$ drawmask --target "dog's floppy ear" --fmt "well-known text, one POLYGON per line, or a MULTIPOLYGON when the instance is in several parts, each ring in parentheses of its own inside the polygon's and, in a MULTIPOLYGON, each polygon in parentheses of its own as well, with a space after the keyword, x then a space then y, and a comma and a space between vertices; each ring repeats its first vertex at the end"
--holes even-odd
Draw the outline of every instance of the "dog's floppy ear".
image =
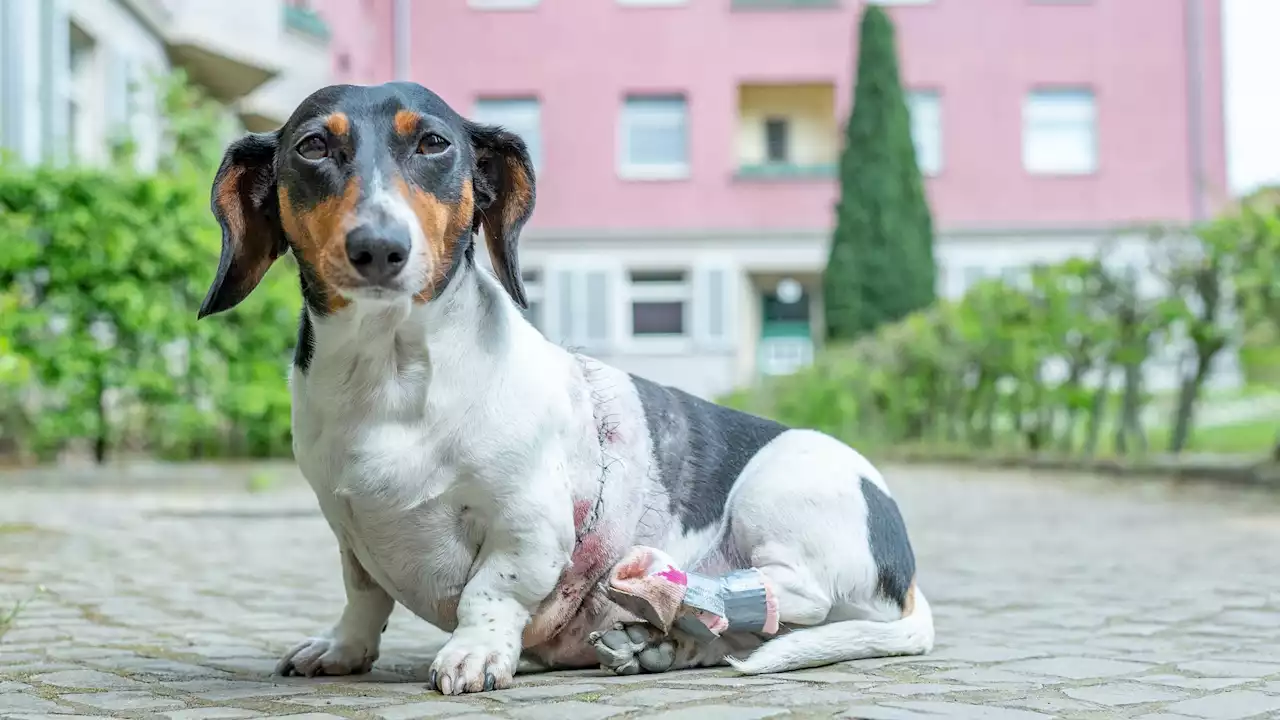
POLYGON ((275 166, 279 140, 277 133, 251 133, 229 145, 215 177, 211 195, 211 208, 222 230, 221 256, 215 277, 198 314, 199 318, 231 309, 244 300, 257 285, 275 260, 288 249, 280 219, 275 166))
POLYGON ((473 226, 473 232, 483 227, 494 270, 505 289, 520 308, 527 308, 527 299, 518 260, 518 243, 520 232, 532 213, 535 200, 535 178, 531 160, 526 146, 519 136, 494 126, 471 124, 469 129, 476 161, 474 180, 477 208, 473 226))

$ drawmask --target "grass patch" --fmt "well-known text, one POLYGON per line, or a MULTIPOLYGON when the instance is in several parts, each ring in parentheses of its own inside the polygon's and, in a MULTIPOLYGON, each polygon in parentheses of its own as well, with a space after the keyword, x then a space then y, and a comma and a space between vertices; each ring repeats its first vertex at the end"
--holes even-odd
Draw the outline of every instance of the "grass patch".
MULTIPOLYGON (((1254 420, 1238 424, 1207 427, 1193 430, 1188 442, 1187 452, 1197 453, 1256 455, 1266 455, 1270 453, 1280 435, 1280 419, 1268 419, 1254 420)), ((1150 434, 1153 447, 1161 448, 1167 447, 1169 428, 1154 428, 1150 434)))
POLYGON ((273 488, 277 483, 277 479, 274 474, 263 470, 259 470, 252 473, 246 481, 246 490, 251 493, 258 493, 265 492, 273 488))
POLYGON ((7 633, 13 626, 22 609, 26 603, 25 601, 18 601, 6 610, 0 610, 0 640, 2 640, 7 633))
POLYGON ((0 523, 0 535, 6 535, 27 534, 41 532, 41 528, 31 523, 0 523))

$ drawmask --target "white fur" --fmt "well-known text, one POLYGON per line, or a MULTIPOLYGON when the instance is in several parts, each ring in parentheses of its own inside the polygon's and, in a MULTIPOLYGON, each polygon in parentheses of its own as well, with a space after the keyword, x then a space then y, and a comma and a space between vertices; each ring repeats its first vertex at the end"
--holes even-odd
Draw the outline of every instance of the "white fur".
POLYGON ((526 323, 489 274, 464 268, 440 297, 426 304, 360 298, 330 316, 314 318, 315 350, 308 372, 292 374, 294 454, 342 548, 347 607, 333 629, 294 648, 280 663, 304 673, 342 674, 365 668, 376 658, 381 630, 396 601, 453 635, 432 664, 443 693, 468 692, 510 684, 523 645, 549 640, 576 614, 576 600, 559 605, 548 598, 584 560, 575 560, 574 500, 595 499, 590 520, 604 553, 613 558, 635 543, 659 546, 689 567, 723 565, 725 541, 773 580, 783 623, 832 624, 782 635, 736 666, 747 672, 777 671, 873 655, 928 652, 933 640, 930 608, 917 588, 915 613, 900 620, 898 608, 875 596, 876 568, 866 541, 849 543, 849 527, 866 523, 866 506, 856 479, 862 473, 887 492, 884 481, 867 460, 841 443, 813 431, 788 430, 756 454, 741 474, 726 505, 731 522, 686 535, 667 507, 666 489, 648 473, 653 451, 639 398, 625 373, 559 349, 526 323), (609 422, 619 429, 606 450, 596 433, 609 422))

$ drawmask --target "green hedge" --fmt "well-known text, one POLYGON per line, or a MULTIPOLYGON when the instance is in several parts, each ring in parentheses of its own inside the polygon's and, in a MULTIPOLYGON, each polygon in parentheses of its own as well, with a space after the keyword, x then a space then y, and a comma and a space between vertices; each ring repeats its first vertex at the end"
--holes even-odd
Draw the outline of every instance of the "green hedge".
POLYGON ((827 347, 810 368, 725 397, 724 403, 800 426, 817 428, 862 445, 1011 450, 1072 455, 1125 454, 1186 449, 1211 363, 1241 338, 1268 336, 1279 314, 1276 301, 1280 296, 1280 214, 1275 195, 1263 192, 1197 232, 1196 237, 1165 230, 1152 231, 1146 246, 1149 276, 1157 279, 1158 293, 1137 293, 1136 271, 1113 261, 1107 246, 1097 256, 1031 268, 1021 281, 989 280, 978 283, 956 302, 939 302, 852 344, 827 347), (1143 371, 1159 356, 1182 355, 1185 371, 1172 403, 1167 445, 1153 447, 1140 418, 1152 396, 1142 384, 1143 371))
POLYGON ((289 399, 286 380, 301 301, 289 260, 277 264, 257 292, 234 313, 197 323, 196 312, 217 267, 220 237, 209 209, 210 182, 224 137, 225 115, 178 78, 165 87, 172 151, 157 174, 136 173, 127 154, 107 168, 30 167, 0 162, 0 453, 47 459, 63 450, 89 451, 102 460, 119 451, 174 457, 283 455, 289 452, 289 399))

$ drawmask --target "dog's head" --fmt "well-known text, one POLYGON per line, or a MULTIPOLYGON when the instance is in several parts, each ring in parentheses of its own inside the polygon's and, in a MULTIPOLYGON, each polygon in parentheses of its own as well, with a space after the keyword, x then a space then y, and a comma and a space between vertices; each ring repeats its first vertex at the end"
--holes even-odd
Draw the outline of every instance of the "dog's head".
POLYGON ((302 102, 285 125, 274 132, 249 134, 229 146, 213 183, 212 210, 222 229, 222 252, 216 275, 199 312, 200 317, 228 310, 249 296, 276 258, 291 249, 300 265, 304 289, 315 312, 329 313, 353 302, 409 297, 426 303, 442 291, 459 267, 472 261, 472 236, 483 226, 494 270, 517 305, 527 306, 517 258, 517 239, 534 206, 535 180, 527 148, 516 134, 463 119, 435 94, 417 84, 396 82, 379 86, 333 86, 321 89, 302 102))

